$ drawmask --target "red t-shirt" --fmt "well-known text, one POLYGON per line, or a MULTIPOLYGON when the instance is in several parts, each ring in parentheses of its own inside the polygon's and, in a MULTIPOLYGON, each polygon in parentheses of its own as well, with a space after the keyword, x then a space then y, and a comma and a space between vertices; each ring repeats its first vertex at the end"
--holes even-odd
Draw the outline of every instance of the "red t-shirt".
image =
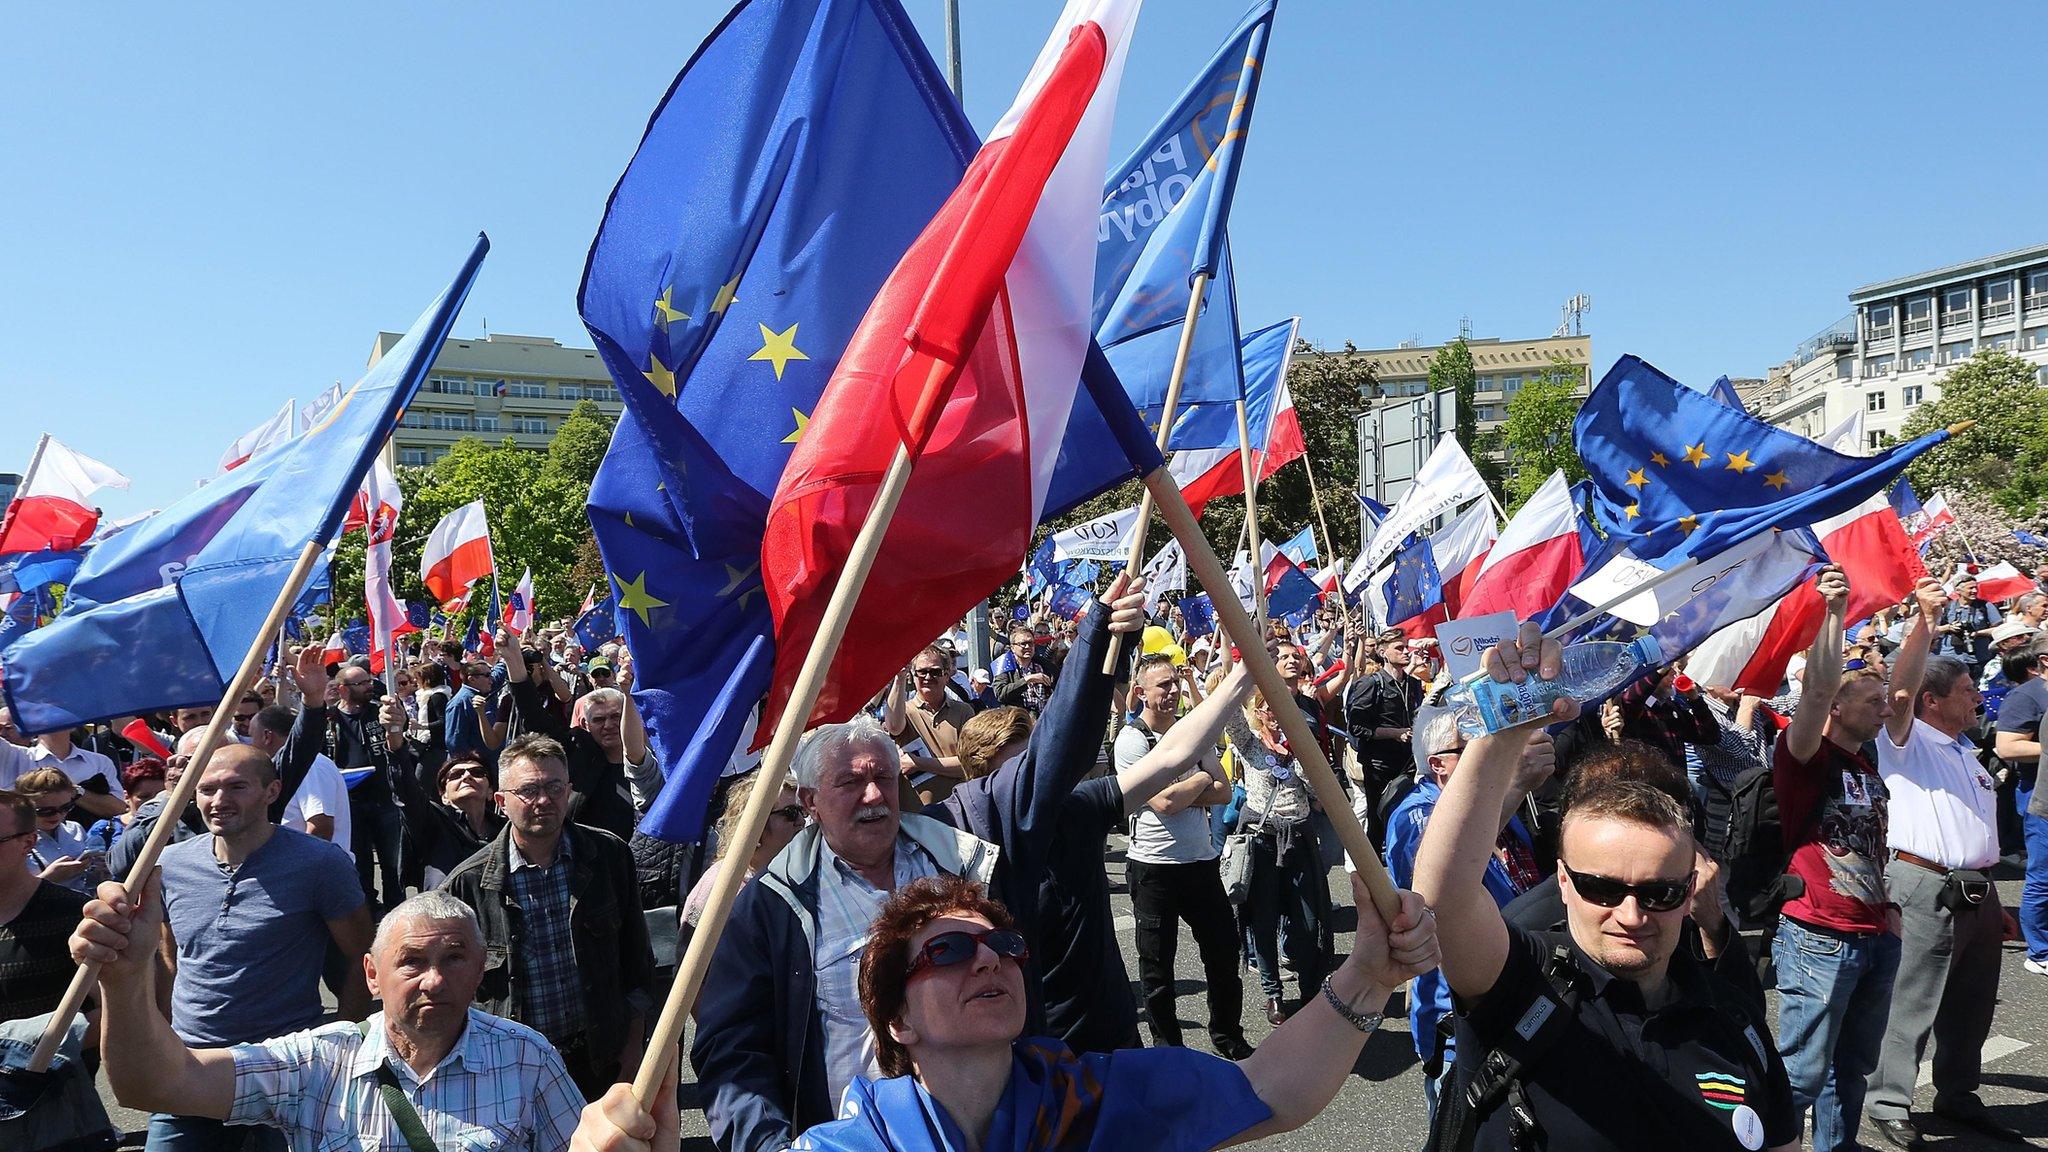
POLYGON ((1804 894, 1786 903, 1781 913, 1803 923, 1848 932, 1870 933, 1886 931, 1884 870, 1888 795, 1879 773, 1860 753, 1847 751, 1825 736, 1815 757, 1804 763, 1793 756, 1782 736, 1774 751, 1773 780, 1784 841, 1790 852, 1789 871, 1804 881, 1804 894))

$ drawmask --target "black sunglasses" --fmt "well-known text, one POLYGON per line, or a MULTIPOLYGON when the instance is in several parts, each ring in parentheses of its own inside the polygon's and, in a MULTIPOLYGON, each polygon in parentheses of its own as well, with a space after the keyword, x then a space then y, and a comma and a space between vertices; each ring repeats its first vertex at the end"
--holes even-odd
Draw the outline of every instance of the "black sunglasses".
POLYGON ((1028 956, 1028 949, 1022 933, 1006 929, 992 929, 979 933, 956 931, 941 933, 926 941, 908 968, 906 979, 912 978, 929 969, 954 966, 973 960, 980 945, 985 944, 999 957, 1021 961, 1028 956))
POLYGON ((1618 907, 1627 897, 1634 896, 1642 909, 1651 912, 1667 912, 1677 909, 1691 898, 1698 873, 1690 871, 1683 879, 1653 880, 1632 884, 1610 877, 1579 872, 1559 862, 1563 870, 1568 875, 1575 891, 1590 903, 1606 908, 1618 907))
POLYGON ((800 804, 793 803, 770 809, 770 817, 780 817, 794 824, 800 825, 805 822, 806 814, 805 810, 800 804))
POLYGON ((59 806, 38 806, 34 809, 38 817, 45 818, 67 814, 75 810, 77 803, 75 800, 59 806))

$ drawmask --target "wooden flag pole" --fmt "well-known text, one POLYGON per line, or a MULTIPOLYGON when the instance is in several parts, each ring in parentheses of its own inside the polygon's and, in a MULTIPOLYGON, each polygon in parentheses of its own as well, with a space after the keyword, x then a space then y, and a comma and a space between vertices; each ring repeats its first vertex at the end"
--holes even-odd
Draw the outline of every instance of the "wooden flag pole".
MULTIPOLYGON (((759 768, 759 773, 726 855, 729 860, 740 860, 737 850, 758 844, 858 599, 912 471, 913 458, 907 446, 899 444, 864 522, 854 541, 759 768)), ((709 963, 746 875, 742 867, 721 868, 653 1031, 649 1036, 632 1089, 640 1107, 652 1113, 660 1085, 679 1049, 684 1024, 705 979, 709 963)), ((939 375, 951 368, 940 362, 934 370, 939 375)))
MULTIPOLYGON (((1210 278, 1208 272, 1197 272, 1192 280, 1189 307, 1184 317, 1155 441, 1157 447, 1163 454, 1167 449, 1189 360, 1197 323, 1210 278)), ((1154 498, 1148 483, 1147 491, 1142 495, 1126 560, 1126 572, 1142 573, 1144 550, 1154 498)), ((1114 634, 1109 638, 1102 667, 1103 675, 1115 675, 1122 655, 1122 634, 1114 634)))
POLYGON ((1254 682, 1281 724, 1298 763, 1383 918, 1390 922, 1399 912, 1398 893, 1352 809, 1305 717, 1292 701, 1292 691, 1281 676, 1253 622, 1234 595, 1226 573, 1169 473, 1162 466, 1145 477, 1146 488, 1156 496, 1162 514, 1200 583, 1210 593, 1221 627, 1236 643, 1254 682))
POLYGON ((1302 458, 1310 489, 1312 506, 1323 534, 1323 554, 1327 562, 1334 565, 1340 561, 1334 546, 1334 539, 1326 520, 1308 451, 1305 446, 1302 458))
POLYGON ((1240 444, 1239 454, 1244 487, 1247 533, 1252 581, 1255 623, 1263 627, 1267 619, 1262 541, 1257 521, 1256 486, 1258 469, 1249 450, 1248 414, 1245 401, 1240 397, 1235 406, 1240 444))
MULTIPOLYGON (((131 898, 141 891, 178 826, 213 752, 220 746, 233 714, 235 702, 253 686, 272 638, 278 633, 311 570, 324 550, 318 538, 308 541, 227 688, 178 784, 169 793, 159 816, 122 885, 131 898)), ((98 964, 84 964, 77 969, 57 1009, 52 1014, 28 1066, 33 1073, 46 1071, 97 977, 98 964)))

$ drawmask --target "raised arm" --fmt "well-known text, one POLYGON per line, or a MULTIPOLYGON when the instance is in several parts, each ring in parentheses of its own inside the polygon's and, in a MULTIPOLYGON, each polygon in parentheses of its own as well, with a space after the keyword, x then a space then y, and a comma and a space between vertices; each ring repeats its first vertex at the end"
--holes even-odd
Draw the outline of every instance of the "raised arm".
POLYGON ((1788 753, 1802 763, 1812 760, 1820 749, 1828 716, 1842 680, 1844 619, 1849 586, 1842 568, 1829 564, 1817 575, 1816 588, 1825 603, 1825 613, 1817 636, 1807 655, 1803 695, 1782 738, 1788 753))
POLYGON ((75 963, 98 962, 102 1005, 102 1051, 108 1080, 121 1104, 141 1111, 164 1112, 222 1120, 227 1119, 235 1097, 233 1058, 226 1049, 191 1049, 178 1039, 156 1003, 157 967, 154 955, 163 920, 160 870, 153 870, 138 899, 130 899, 118 882, 104 882, 70 939, 68 948, 75 963))
POLYGON ((649 748, 644 721, 637 707, 632 689, 635 677, 635 667, 628 654, 621 659, 617 679, 624 698, 621 724, 624 750, 628 764, 638 765, 647 759, 649 748))
MULTIPOLYGON (((1417 856, 1415 889, 1435 912, 1444 956, 1443 972, 1452 989, 1461 996, 1478 998, 1493 987, 1505 965, 1509 943, 1506 924, 1482 880, 1498 834, 1501 815, 1531 734, 1541 724, 1573 720, 1578 714, 1578 702, 1565 698, 1542 722, 1470 740, 1435 809, 1417 856)), ((1518 640, 1507 640, 1487 653, 1484 670, 1498 682, 1521 682, 1533 676, 1555 680, 1562 666, 1559 644, 1542 638, 1539 626, 1525 621, 1518 640)))
POLYGON ((1127 813, 1133 813, 1170 785, 1213 748, 1225 724, 1250 693, 1251 679, 1243 664, 1233 669, 1219 687, 1182 720, 1174 724, 1140 760, 1116 773, 1127 813))
POLYGON ((1912 731, 1914 708, 1935 631, 1947 598, 1939 582, 1931 577, 1922 577, 1912 591, 1917 609, 1893 658, 1887 688, 1894 714, 1886 721, 1886 732, 1894 747, 1903 747, 1912 731))
POLYGON ((530 675, 520 645, 522 638, 501 626, 498 631, 498 651, 505 661, 508 681, 523 730, 542 734, 561 742, 566 748, 571 740, 571 728, 547 708, 540 695, 539 688, 530 675))

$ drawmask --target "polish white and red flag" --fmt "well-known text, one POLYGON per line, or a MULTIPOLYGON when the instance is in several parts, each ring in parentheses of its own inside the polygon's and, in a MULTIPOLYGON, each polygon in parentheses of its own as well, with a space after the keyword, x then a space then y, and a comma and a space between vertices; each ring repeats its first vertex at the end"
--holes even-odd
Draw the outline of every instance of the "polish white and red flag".
POLYGON ((495 563, 483 501, 479 499, 448 512, 431 532, 422 554, 421 578, 428 590, 446 611, 456 611, 465 604, 475 584, 495 572, 495 563))
POLYGON ((260 452, 289 440, 298 433, 295 401, 287 400, 283 407, 273 416, 236 439, 221 456, 216 474, 223 474, 243 465, 260 452))
POLYGON ((1439 574, 1440 586, 1447 618, 1457 618, 1496 542, 1498 532, 1491 502, 1481 501, 1472 504, 1443 529, 1430 538, 1431 552, 1439 574))
MULTIPOLYGON (((1279 468, 1305 455, 1305 441, 1286 377, 1300 324, 1297 317, 1244 338, 1246 432, 1252 447, 1251 470, 1255 486, 1272 476, 1279 468), (1256 346, 1276 340, 1283 342, 1279 356, 1258 354, 1256 346)), ((1182 448, 1171 455, 1168 468, 1189 507, 1199 516, 1209 501, 1244 493, 1246 469, 1240 452, 1234 405, 1207 404, 1194 406, 1175 422, 1174 444, 1182 444, 1190 434, 1199 438, 1204 424, 1221 424, 1220 434, 1207 441, 1210 446, 1182 448)))
MULTIPOLYGON (((1535 492, 1501 531, 1462 596, 1457 616, 1466 619, 1504 610, 1514 611, 1517 619, 1528 620, 1552 606, 1580 574, 1584 561, 1579 532, 1579 514, 1562 471, 1557 471, 1535 492)), ((1449 571, 1442 571, 1448 589, 1449 571)))
POLYGON ((45 433, 0 524, 0 554, 49 550, 60 551, 75 549, 91 538, 99 522, 99 511, 90 498, 101 488, 128 489, 130 479, 111 467, 75 451, 45 433))
MULTIPOLYGON (((1770 608, 1752 618, 1729 625, 1708 637, 1687 659, 1688 674, 1699 683, 1737 689, 1760 697, 1777 694, 1791 658, 1809 647, 1818 633, 1825 605, 1816 591, 1817 577, 1810 577, 1770 608)), ((1811 526, 1831 561, 1842 567, 1851 588, 1844 619, 1852 624, 1904 599, 1927 570, 1886 492, 1880 491, 1846 512, 1811 526)), ((1820 442, 1838 452, 1853 453, 1862 445, 1860 420, 1833 428, 1820 442)))
POLYGON ((419 630, 410 622, 390 583, 390 569, 392 546, 403 497, 388 463, 381 455, 375 459, 355 502, 363 509, 363 527, 366 533, 365 593, 370 635, 371 671, 381 674, 395 638, 419 630))
POLYGON ((1069 0, 1015 101, 970 163, 958 186, 897 264, 849 342, 780 479, 765 525, 761 573, 775 622, 777 664, 756 740, 772 735, 853 544, 901 447, 915 463, 809 722, 846 720, 922 646, 1015 572, 1050 492, 1091 340, 1097 226, 1116 96, 1140 0, 1069 0))
POLYGON ((513 591, 507 598, 503 607, 503 621, 508 631, 515 635, 522 635, 531 629, 533 621, 534 599, 533 585, 530 567, 522 571, 522 577, 513 591))
POLYGON ((1995 564, 1983 567, 1974 574, 1978 584, 1978 597, 1987 602, 2004 601, 2037 589, 2035 580, 2019 570, 2008 561, 2001 561, 1995 564))

